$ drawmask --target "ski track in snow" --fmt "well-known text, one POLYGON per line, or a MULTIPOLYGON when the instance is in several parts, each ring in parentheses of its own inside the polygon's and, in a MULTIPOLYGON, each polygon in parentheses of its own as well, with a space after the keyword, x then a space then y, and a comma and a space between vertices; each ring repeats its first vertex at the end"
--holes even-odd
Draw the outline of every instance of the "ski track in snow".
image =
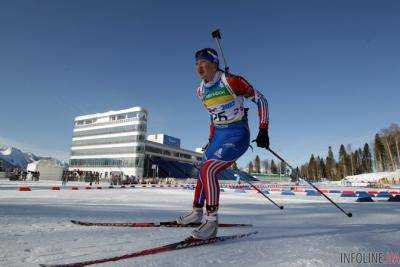
MULTIPOLYGON (((340 261, 340 253, 361 252, 400 252, 400 203, 392 203, 381 200, 373 203, 356 203, 354 198, 341 198, 334 194, 330 196, 353 214, 353 219, 345 216, 321 197, 308 197, 303 194, 292 196, 282 196, 277 192, 269 196, 279 203, 285 205, 284 211, 278 209, 261 196, 253 191, 238 194, 229 190, 221 193, 220 222, 241 223, 250 223, 255 226, 248 228, 220 228, 219 235, 257 230, 259 234, 243 239, 177 251, 101 264, 97 266, 352 266, 340 261)), ((41 263, 66 263, 114 256, 179 241, 190 234, 191 228, 150 228, 90 227, 75 225, 69 222, 70 219, 107 222, 138 222, 171 220, 191 208, 193 191, 184 189, 150 188, 138 188, 95 190, 65 190, 57 191, 45 190, 47 182, 31 183, 32 192, 19 192, 10 188, 17 188, 19 183, 0 180, 0 266, 37 266, 41 263)), ((47 187, 53 185, 58 182, 48 182, 47 187)))

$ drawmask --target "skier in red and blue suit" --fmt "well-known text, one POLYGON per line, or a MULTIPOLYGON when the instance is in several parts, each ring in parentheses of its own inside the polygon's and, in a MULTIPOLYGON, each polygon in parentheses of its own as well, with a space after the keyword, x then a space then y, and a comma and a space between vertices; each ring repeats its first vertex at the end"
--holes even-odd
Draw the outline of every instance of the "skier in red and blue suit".
POLYGON ((249 147, 250 135, 247 117, 247 110, 244 106, 244 99, 248 99, 257 104, 259 119, 259 132, 256 141, 259 147, 268 148, 269 144, 268 125, 269 127, 268 106, 266 98, 258 91, 253 88, 243 77, 224 72, 219 69, 219 61, 217 52, 209 47, 196 52, 195 56, 197 72, 202 81, 197 90, 197 95, 210 115, 210 129, 209 142, 205 149, 193 200, 193 210, 177 219, 178 224, 203 223, 192 232, 192 237, 199 239, 208 239, 216 236, 218 228, 218 213, 220 189, 217 177, 224 170, 230 167, 249 147), (206 216, 203 222, 203 209, 206 203, 206 216))

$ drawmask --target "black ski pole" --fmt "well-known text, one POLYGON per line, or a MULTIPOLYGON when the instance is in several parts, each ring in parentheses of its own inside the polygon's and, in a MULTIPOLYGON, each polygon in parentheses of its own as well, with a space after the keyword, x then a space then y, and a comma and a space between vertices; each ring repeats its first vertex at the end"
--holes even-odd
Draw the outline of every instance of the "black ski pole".
POLYGON ((282 209, 285 207, 279 205, 266 195, 263 191, 258 188, 252 183, 246 179, 243 180, 247 183, 258 192, 264 196, 266 198, 272 203, 279 208, 282 209))
POLYGON ((352 213, 351 212, 347 212, 330 198, 319 189, 312 183, 306 179, 302 178, 289 163, 288 163, 279 155, 270 148, 266 149, 269 151, 276 157, 288 166, 292 171, 293 172, 295 172, 298 178, 304 180, 328 200, 337 208, 349 217, 352 217, 352 213))
POLYGON ((225 68, 225 72, 229 72, 229 67, 227 63, 226 58, 224 56, 222 48, 220 41, 221 39, 221 35, 219 29, 217 29, 211 33, 212 37, 213 38, 215 39, 220 52, 223 60, 224 62, 225 68))

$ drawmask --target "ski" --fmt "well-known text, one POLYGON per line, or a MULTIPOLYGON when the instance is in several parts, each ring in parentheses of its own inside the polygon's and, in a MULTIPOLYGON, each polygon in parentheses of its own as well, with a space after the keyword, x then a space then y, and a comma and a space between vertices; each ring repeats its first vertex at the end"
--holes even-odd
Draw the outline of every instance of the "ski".
MULTIPOLYGON (((144 223, 136 222, 121 222, 123 223, 115 222, 89 222, 76 220, 72 220, 70 221, 74 224, 85 226, 96 226, 119 227, 195 227, 200 226, 200 223, 193 223, 185 225, 181 225, 179 224, 175 221, 154 222, 142 222, 144 223)), ((250 227, 253 225, 249 224, 245 224, 227 223, 221 223, 220 222, 219 227, 250 227)))
POLYGON ((100 259, 84 261, 72 263, 62 264, 40 264, 41 267, 78 267, 109 262, 113 262, 125 259, 143 256, 156 254, 165 252, 178 250, 192 247, 196 247, 225 241, 239 239, 247 237, 251 235, 257 234, 257 230, 252 232, 244 233, 232 235, 224 236, 220 236, 213 238, 204 240, 194 239, 189 238, 185 240, 178 242, 169 244, 162 246, 152 248, 117 256, 100 259))

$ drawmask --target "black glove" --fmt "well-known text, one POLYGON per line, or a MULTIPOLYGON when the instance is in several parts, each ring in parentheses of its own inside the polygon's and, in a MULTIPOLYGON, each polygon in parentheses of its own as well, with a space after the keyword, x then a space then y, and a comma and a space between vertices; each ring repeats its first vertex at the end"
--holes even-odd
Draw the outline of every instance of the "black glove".
POLYGON ((256 139, 257 146, 259 147, 268 149, 270 144, 269 139, 268 129, 267 128, 265 129, 259 129, 259 131, 258 135, 256 139))

